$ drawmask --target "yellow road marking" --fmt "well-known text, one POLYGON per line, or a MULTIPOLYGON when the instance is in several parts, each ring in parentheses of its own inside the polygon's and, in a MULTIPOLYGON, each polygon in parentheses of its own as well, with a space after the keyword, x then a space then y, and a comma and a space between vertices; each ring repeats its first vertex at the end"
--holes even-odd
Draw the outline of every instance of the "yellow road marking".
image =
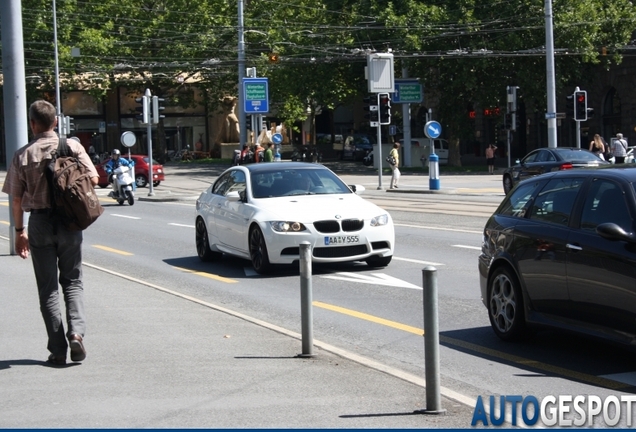
POLYGON ((197 275, 219 281, 227 283, 236 283, 239 281, 232 279, 223 277, 218 275, 205 272, 197 271, 179 267, 173 267, 179 270, 197 275))
POLYGON ((126 256, 130 256, 134 255, 134 254, 105 246, 99 245, 92 245, 93 247, 106 251, 115 253, 126 256))
MULTIPOLYGON (((556 375, 581 382, 583 382, 610 389, 617 390, 631 387, 630 385, 605 378, 578 372, 552 365, 506 353, 461 340, 440 335, 440 342, 503 360, 512 364, 518 365, 522 367, 528 367, 548 373, 550 375, 556 375)), ((396 322, 337 306, 324 303, 314 300, 313 305, 318 307, 394 328, 418 335, 424 335, 424 330, 396 322)))
POLYGON ((425 332, 421 329, 396 322, 373 316, 341 307, 320 302, 314 300, 313 304, 314 306, 337 312, 358 318, 383 325, 405 331, 422 336, 425 332))

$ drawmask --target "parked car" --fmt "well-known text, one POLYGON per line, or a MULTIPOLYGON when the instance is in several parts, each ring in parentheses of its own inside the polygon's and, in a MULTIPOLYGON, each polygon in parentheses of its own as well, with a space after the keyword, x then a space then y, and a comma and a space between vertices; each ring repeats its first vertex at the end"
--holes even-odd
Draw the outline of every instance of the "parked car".
POLYGON ((572 147, 559 147, 555 148, 542 148, 534 150, 527 154, 521 161, 517 161, 513 166, 505 170, 502 178, 504 193, 509 193, 516 184, 525 179, 544 173, 552 171, 565 170, 576 168, 585 168, 594 167, 610 163, 601 159, 593 153, 584 149, 572 147))
POLYGON ((636 234, 634 222, 636 215, 636 167, 628 165, 610 166, 589 169, 557 171, 522 181, 504 200, 484 226, 482 250, 478 260, 482 303, 486 306, 493 331, 503 340, 516 340, 524 337, 529 327, 548 326, 590 335, 633 346, 636 342, 636 234))
POLYGON ((310 242, 313 263, 326 263, 364 261, 371 267, 385 267, 392 261, 395 237, 392 219, 388 212, 356 195, 365 189, 359 185, 347 186, 337 175, 323 165, 299 162, 288 162, 283 164, 256 164, 237 166, 228 169, 196 200, 195 239, 197 253, 202 262, 217 259, 225 253, 251 260, 254 269, 261 274, 269 272, 274 264, 291 264, 299 260, 299 244, 304 241, 310 242))
MULTIPOLYGON (((144 187, 148 184, 149 162, 148 156, 144 155, 131 155, 131 159, 136 163, 134 167, 136 187, 144 187)), ((108 175, 105 170, 104 166, 109 162, 111 158, 108 158, 97 165, 96 168, 99 175, 99 181, 98 185, 103 188, 109 186, 108 175)), ((153 186, 159 186, 160 183, 165 180, 165 175, 163 166, 153 159, 153 186)), ((121 157, 127 158, 127 155, 122 155, 121 157)))
MULTIPOLYGON (((423 166, 428 166, 428 158, 431 152, 430 145, 430 139, 426 138, 411 138, 411 147, 421 147, 422 150, 420 160, 423 166)), ((439 158, 439 165, 448 165, 449 149, 449 145, 447 141, 443 139, 434 139, 434 145, 435 153, 439 158)), ((399 141, 403 149, 404 145, 404 141, 403 138, 399 141)))
POLYGON ((351 136, 346 138, 343 146, 343 150, 341 155, 341 159, 346 160, 362 160, 367 154, 373 150, 373 146, 376 141, 371 135, 356 133, 351 136))

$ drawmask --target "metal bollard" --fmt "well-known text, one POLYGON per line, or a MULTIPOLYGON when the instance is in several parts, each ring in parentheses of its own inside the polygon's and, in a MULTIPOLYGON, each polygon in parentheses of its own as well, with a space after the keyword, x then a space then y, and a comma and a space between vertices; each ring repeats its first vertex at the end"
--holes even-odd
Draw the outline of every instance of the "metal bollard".
POLYGON ((312 301, 312 272, 311 245, 307 240, 300 243, 300 277, 301 299, 301 317, 302 351, 301 357, 309 357, 313 356, 313 324, 312 301))
POLYGON ((425 359, 426 397, 426 409, 417 412, 428 414, 443 414, 447 411, 441 407, 439 347, 438 306, 438 300, 437 277, 436 268, 432 266, 427 266, 422 270, 423 282, 424 331, 425 359))

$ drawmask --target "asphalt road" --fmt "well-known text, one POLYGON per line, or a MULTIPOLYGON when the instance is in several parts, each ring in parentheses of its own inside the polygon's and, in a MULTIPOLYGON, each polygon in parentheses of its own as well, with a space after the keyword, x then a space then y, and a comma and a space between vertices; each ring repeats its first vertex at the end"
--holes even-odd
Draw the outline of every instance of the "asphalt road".
MULTIPOLYGON (((631 391, 635 381, 631 355, 624 350, 586 339, 553 332, 542 332, 525 344, 506 344, 496 338, 489 326, 486 310, 480 300, 477 262, 483 225, 503 197, 498 176, 454 176, 441 179, 444 191, 432 193, 424 191, 427 178, 420 176, 403 176, 400 193, 378 190, 374 175, 340 173, 348 184, 363 184, 367 189, 363 195, 391 212, 396 224, 396 250, 394 260, 386 269, 370 270, 363 264, 313 267, 315 338, 417 376, 424 375, 423 343, 422 268, 430 264, 438 268, 442 385, 471 399, 480 395, 525 393, 540 397, 557 391, 561 394, 594 394, 602 396, 631 391)), ((264 277, 256 275, 247 261, 225 256, 219 263, 203 264, 197 259, 194 244, 194 200, 200 190, 213 182, 221 168, 200 166, 181 170, 168 166, 166 182, 154 189, 154 195, 147 189, 137 190, 139 201, 133 206, 120 206, 104 196, 108 190, 100 190, 107 213, 85 233, 84 262, 127 274, 149 283, 168 286, 187 296, 222 305, 295 332, 300 330, 298 297, 299 279, 296 267, 282 268, 272 276, 264 277)), ((8 220, 6 214, 0 206, 0 219, 8 220)))

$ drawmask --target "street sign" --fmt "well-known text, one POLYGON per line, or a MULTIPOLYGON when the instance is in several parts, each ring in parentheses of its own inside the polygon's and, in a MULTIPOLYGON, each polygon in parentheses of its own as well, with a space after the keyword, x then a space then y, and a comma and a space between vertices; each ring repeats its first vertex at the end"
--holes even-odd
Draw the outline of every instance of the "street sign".
POLYGON ((271 138, 271 139, 274 144, 278 144, 282 143, 283 139, 282 134, 278 133, 274 133, 271 138))
POLYGON ((244 112, 247 114, 264 114, 269 112, 268 82, 268 78, 243 78, 244 112))
POLYGON ((552 113, 546 112, 545 115, 545 119, 552 119, 557 118, 556 113, 552 113))
POLYGON ((425 135, 430 139, 434 139, 438 138, 441 134, 442 130, 441 124, 436 121, 430 121, 425 124, 424 131, 425 135))
POLYGON ((131 131, 127 131, 123 132, 120 138, 122 145, 129 148, 135 145, 136 141, 136 137, 134 133, 131 131))
POLYGON ((397 129, 396 125, 390 125, 389 128, 389 135, 391 136, 395 136, 397 133, 397 129))
POLYGON ((395 79, 395 87, 396 91, 392 94, 392 102, 405 104, 406 103, 423 103, 423 88, 422 84, 415 80, 401 80, 395 79))

